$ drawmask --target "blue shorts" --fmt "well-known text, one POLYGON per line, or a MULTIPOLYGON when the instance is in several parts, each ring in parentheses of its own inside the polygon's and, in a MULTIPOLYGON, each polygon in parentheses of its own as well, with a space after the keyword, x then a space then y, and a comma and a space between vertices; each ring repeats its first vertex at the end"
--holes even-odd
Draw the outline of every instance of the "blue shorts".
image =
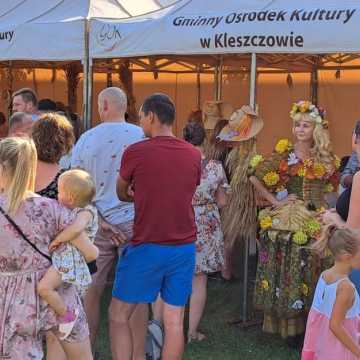
POLYGON ((165 303, 175 306, 185 306, 192 291, 192 283, 195 267, 195 244, 176 245, 170 246, 149 243, 136 246, 129 245, 124 250, 119 260, 117 267, 112 295, 125 303, 151 303, 155 301, 160 293, 165 303))

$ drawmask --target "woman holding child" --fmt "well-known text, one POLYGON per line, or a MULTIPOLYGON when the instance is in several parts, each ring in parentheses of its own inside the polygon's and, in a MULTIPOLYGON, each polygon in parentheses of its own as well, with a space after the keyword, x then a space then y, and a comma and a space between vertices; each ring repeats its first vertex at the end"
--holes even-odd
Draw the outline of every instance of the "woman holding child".
MULTIPOLYGON (((0 248, 0 358, 4 357, 12 360, 23 359, 43 359, 42 342, 42 335, 47 331, 51 330, 56 331, 58 327, 58 318, 45 301, 41 300, 37 293, 37 287, 40 280, 51 265, 48 247, 51 241, 72 222, 71 211, 53 200, 42 197, 34 193, 35 178, 37 162, 36 150, 32 140, 21 138, 7 138, 0 142, 0 248)), ((70 334, 61 344, 66 354, 68 359, 85 360, 92 359, 89 337, 85 314, 75 286, 62 284, 57 290, 61 297, 68 306, 76 310, 77 318, 70 334)), ((88 239, 82 233, 79 239, 88 239)))

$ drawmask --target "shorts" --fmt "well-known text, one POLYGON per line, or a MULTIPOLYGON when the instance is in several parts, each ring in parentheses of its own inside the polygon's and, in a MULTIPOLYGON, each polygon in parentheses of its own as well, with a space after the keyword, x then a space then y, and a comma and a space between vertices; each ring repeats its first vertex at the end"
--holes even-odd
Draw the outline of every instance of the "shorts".
POLYGON ((192 284, 195 268, 195 243, 180 245, 162 245, 150 243, 136 246, 128 245, 124 250, 121 258, 117 266, 113 290, 113 296, 124 302, 131 303, 152 303, 157 299, 159 292, 164 302, 170 305, 177 306, 185 306, 192 291, 192 284))
MULTIPOLYGON (((98 247, 99 251, 99 255, 96 261, 97 271, 92 277, 92 286, 98 286, 102 287, 106 285, 108 277, 114 265, 118 260, 121 255, 123 250, 127 245, 125 244, 121 246, 117 247, 112 243, 108 234, 101 230, 100 226, 98 232, 96 236, 94 244, 98 247)), ((124 233, 129 242, 133 235, 133 221, 128 222, 116 225, 115 226, 124 233)))

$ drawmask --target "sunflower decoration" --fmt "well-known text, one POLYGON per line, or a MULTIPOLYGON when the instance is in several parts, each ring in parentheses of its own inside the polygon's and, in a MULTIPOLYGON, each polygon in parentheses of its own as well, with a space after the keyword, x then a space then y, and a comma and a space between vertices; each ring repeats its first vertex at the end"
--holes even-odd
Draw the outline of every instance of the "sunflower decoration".
POLYGON ((316 237, 316 236, 321 230, 321 226, 320 222, 315 219, 311 219, 306 223, 305 228, 305 230, 307 234, 311 237, 316 237))
POLYGON ((278 173, 274 171, 271 171, 266 174, 265 175, 263 178, 264 183, 269 187, 271 187, 277 185, 280 179, 280 178, 278 173))
POLYGON ((261 283, 262 290, 263 289, 266 291, 268 291, 270 287, 269 286, 269 282, 266 280, 262 280, 261 283))
POLYGON ((292 146, 291 142, 287 139, 282 139, 280 140, 279 140, 275 147, 275 151, 279 154, 282 154, 288 151, 292 148, 292 146))
POLYGON ((263 217, 260 221, 260 226, 262 230, 266 230, 272 227, 273 224, 272 219, 270 216, 267 216, 263 217))
POLYGON ((253 156, 251 160, 250 159, 250 164, 251 168, 255 169, 260 163, 264 161, 264 157, 262 155, 256 154, 258 155, 253 156))
POLYGON ((308 238, 307 234, 303 231, 298 231, 293 234, 293 238, 292 239, 294 243, 300 246, 304 245, 308 242, 308 238))

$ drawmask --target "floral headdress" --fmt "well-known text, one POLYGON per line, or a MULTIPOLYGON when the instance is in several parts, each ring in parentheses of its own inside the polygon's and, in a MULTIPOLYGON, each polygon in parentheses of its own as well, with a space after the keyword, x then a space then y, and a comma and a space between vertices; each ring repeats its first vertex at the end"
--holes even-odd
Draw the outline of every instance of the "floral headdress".
POLYGON ((292 108, 290 112, 290 116, 293 120, 295 116, 295 115, 299 113, 305 114, 309 114, 311 120, 315 123, 323 126, 323 128, 327 128, 328 126, 328 122, 325 118, 325 111, 323 108, 317 107, 309 101, 300 101, 298 102, 293 104, 292 108))

